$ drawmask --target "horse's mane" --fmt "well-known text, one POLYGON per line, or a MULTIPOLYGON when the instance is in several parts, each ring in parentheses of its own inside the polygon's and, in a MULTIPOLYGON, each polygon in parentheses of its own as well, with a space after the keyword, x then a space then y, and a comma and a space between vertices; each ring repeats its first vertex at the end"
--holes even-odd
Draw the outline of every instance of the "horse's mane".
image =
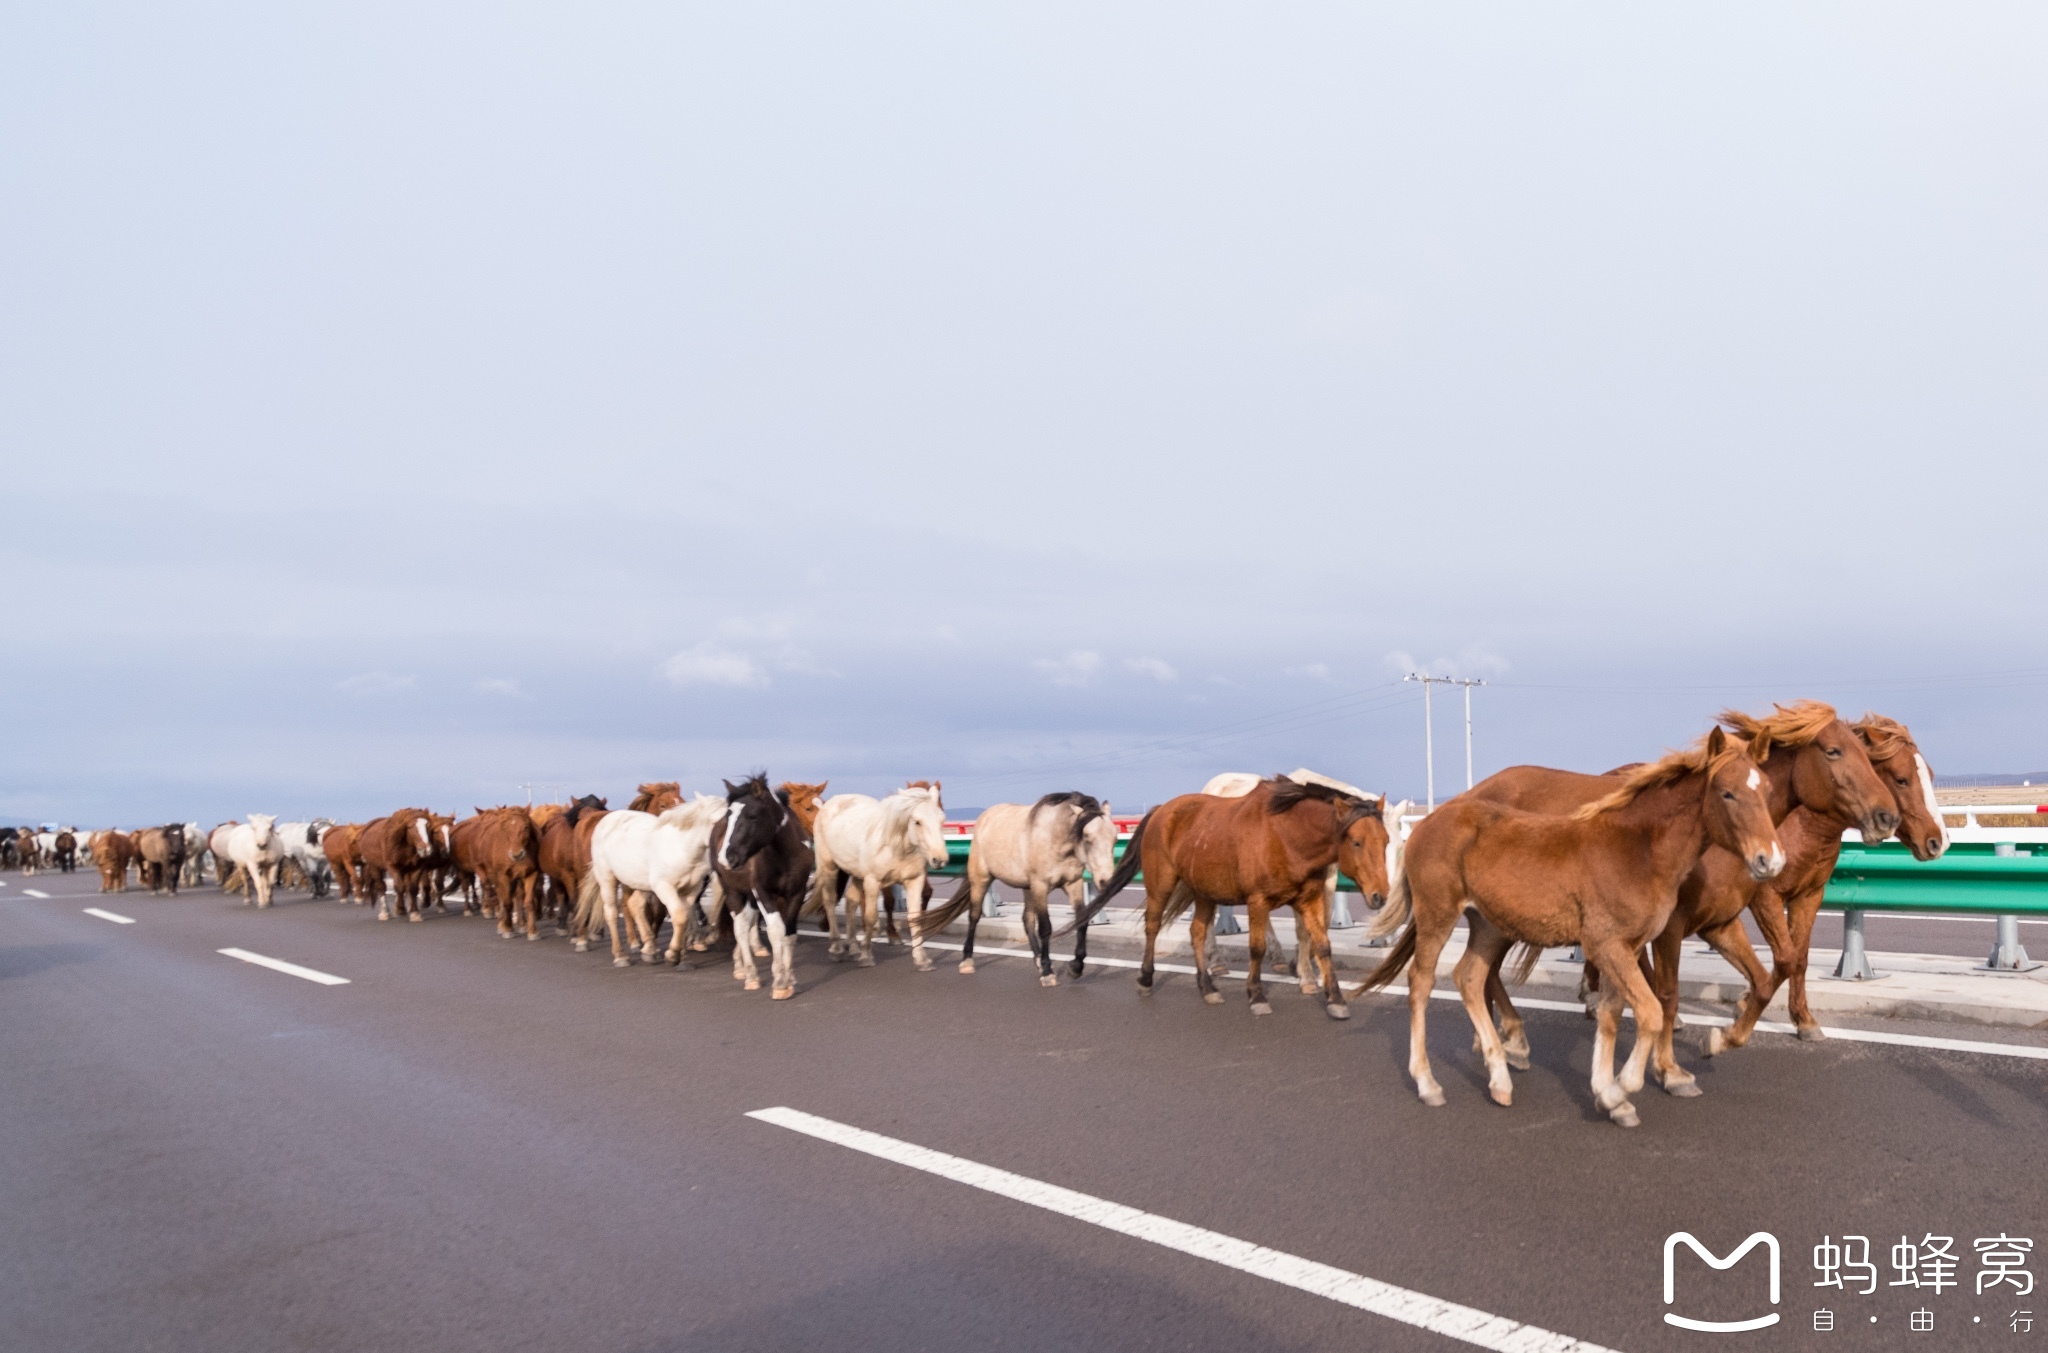
POLYGON ((1096 819, 1106 815, 1103 806, 1097 798, 1080 791, 1062 791, 1045 794, 1031 806, 1030 815, 1035 817, 1039 810, 1069 805, 1077 809, 1070 827, 1070 838, 1077 844, 1081 842, 1086 827, 1096 819))
POLYGON ((1774 704, 1774 714, 1760 718, 1735 710, 1724 710, 1718 717, 1718 722, 1751 742, 1754 757, 1760 761, 1767 756, 1774 745, 1795 748, 1810 745, 1839 717, 1833 706, 1818 701, 1800 700, 1788 706, 1774 704))
POLYGON ((647 782, 639 785, 637 794, 629 804, 629 811, 651 811, 651 805, 665 793, 672 793, 680 797, 681 791, 679 782, 647 782))
POLYGON ((1656 761, 1635 766, 1619 777, 1620 785, 1613 791, 1599 799, 1578 808, 1572 815, 1575 819, 1586 820, 1631 803, 1647 790, 1672 783, 1688 774, 1715 771, 1735 757, 1750 754, 1751 748, 1738 738, 1728 738, 1721 754, 1709 756, 1708 739, 1702 738, 1687 748, 1669 753, 1656 761))
POLYGON ((1871 758, 1875 760, 1887 760, 1895 756, 1917 752, 1917 745, 1904 725, 1888 717, 1866 711, 1862 719, 1851 725, 1865 743, 1871 758))
POLYGON ((1274 814, 1285 813, 1308 799, 1329 802, 1347 811, 1347 825, 1350 818, 1370 814, 1377 814, 1382 811, 1384 800, 1367 799, 1323 783, 1297 781, 1281 775, 1265 782, 1273 786, 1267 805, 1267 812, 1274 814))
POLYGON ((664 825, 686 828, 706 819, 715 818, 723 813, 727 804, 725 799, 699 793, 695 800, 681 803, 658 814, 656 821, 664 825))
POLYGON ((574 827, 586 811, 605 811, 607 801, 594 795, 585 795, 571 802, 561 816, 569 826, 574 827))

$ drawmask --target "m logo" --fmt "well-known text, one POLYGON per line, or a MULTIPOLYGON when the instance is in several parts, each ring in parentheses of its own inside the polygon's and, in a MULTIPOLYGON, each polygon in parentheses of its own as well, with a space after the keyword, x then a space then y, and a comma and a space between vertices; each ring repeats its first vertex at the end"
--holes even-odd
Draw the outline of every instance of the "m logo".
MULTIPOLYGON (((1711 1268, 1720 1272, 1731 1268, 1758 1245, 1766 1246, 1769 1257, 1769 1296, 1772 1306, 1780 1301, 1780 1248, 1775 1236, 1766 1232, 1753 1233, 1725 1258, 1718 1258, 1688 1232, 1677 1232, 1666 1237, 1663 1249, 1663 1296, 1667 1306, 1675 1301, 1674 1255, 1681 1242, 1711 1268)), ((1738 1332, 1765 1328, 1778 1322, 1780 1318, 1776 1312, 1746 1320, 1732 1321, 1702 1321, 1666 1312, 1663 1321, 1676 1327, 1703 1332, 1738 1332)))

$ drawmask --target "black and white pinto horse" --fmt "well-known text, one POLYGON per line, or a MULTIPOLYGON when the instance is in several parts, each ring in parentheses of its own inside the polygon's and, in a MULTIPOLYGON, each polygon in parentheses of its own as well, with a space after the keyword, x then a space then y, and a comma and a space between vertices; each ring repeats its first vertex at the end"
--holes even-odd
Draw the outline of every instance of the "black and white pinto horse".
POLYGON ((760 989, 760 977, 754 954, 757 925, 766 932, 771 952, 772 1000, 787 1000, 796 994, 793 965, 798 917, 809 897, 815 864, 815 844, 782 791, 771 789, 764 773, 757 773, 738 785, 726 782, 727 808, 710 839, 710 852, 724 907, 734 918, 734 976, 749 992, 760 989))

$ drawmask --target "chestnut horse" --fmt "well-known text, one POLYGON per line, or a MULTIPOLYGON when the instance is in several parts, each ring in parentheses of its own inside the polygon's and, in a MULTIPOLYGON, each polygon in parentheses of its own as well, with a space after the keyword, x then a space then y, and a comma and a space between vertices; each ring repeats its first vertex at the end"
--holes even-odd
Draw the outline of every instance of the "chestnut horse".
POLYGON ((588 868, 590 831, 607 810, 605 799, 586 794, 550 815, 539 827, 539 865, 554 897, 553 908, 558 925, 569 923, 582 877, 588 868))
POLYGON ((136 857, 132 838, 125 834, 110 830, 96 833, 91 842, 92 858, 101 874, 101 892, 125 892, 127 888, 127 870, 136 857))
POLYGON ((1250 959, 1246 990, 1253 1014, 1270 1014, 1262 977, 1271 909, 1293 907, 1303 948, 1320 963, 1327 1014, 1339 1020, 1350 1015, 1331 960, 1324 889, 1325 874, 1333 863, 1360 887, 1370 907, 1379 908, 1387 893, 1387 830, 1382 819, 1383 800, 1363 798, 1323 785, 1276 778, 1235 799, 1201 793, 1182 795, 1147 812, 1134 833, 1120 864, 1079 919, 1062 928, 1061 935, 1090 919, 1142 871, 1146 883, 1145 953, 1138 980, 1141 993, 1153 991, 1156 941, 1160 927, 1193 904, 1190 931, 1198 989, 1206 1003, 1222 1003, 1208 963, 1201 961, 1216 906, 1242 904, 1247 908, 1250 959))
POLYGON ((464 875, 465 913, 469 910, 467 895, 471 879, 482 878, 485 911, 496 918, 499 937, 512 938, 522 923, 528 940, 538 940, 539 838, 529 813, 520 806, 478 809, 475 816, 455 825, 448 834, 450 851, 458 871, 464 875))
MULTIPOLYGON (((1759 719, 1737 711, 1723 711, 1718 720, 1747 741, 1766 778, 1765 792, 1774 825, 1801 808, 1819 811, 1838 823, 1860 825, 1869 839, 1880 839, 1900 823, 1895 798, 1870 764, 1861 737, 1824 702, 1800 701, 1759 719)), ((1761 905, 1767 886, 1753 879, 1740 858, 1710 847, 1680 886, 1677 907, 1653 943, 1653 964, 1649 973, 1666 1017, 1655 1054, 1658 1078, 1667 1092, 1684 1098, 1700 1093, 1694 1078, 1677 1065, 1671 1042, 1677 1018, 1679 949, 1686 935, 1700 934, 1748 979, 1751 1001, 1770 984, 1741 923, 1742 911, 1753 907, 1775 955, 1787 952, 1786 929, 1779 908, 1761 905)), ((1469 791, 1475 797, 1531 812, 1570 812, 1612 791, 1616 774, 1591 776, 1519 766, 1501 773, 1469 791)), ((1499 1014, 1504 1047, 1511 1067, 1527 1069, 1527 1035, 1495 967, 1488 975, 1487 995, 1499 1014)), ((1589 987, 1599 974, 1588 968, 1589 987)))
POLYGON ((1401 926, 1401 939, 1363 988, 1382 987, 1408 967, 1411 1023, 1409 1069, 1423 1103, 1441 1107, 1445 1096, 1431 1071, 1424 1037, 1439 954, 1468 906, 1476 911, 1469 945, 1454 970, 1456 982, 1483 1048, 1492 1098, 1504 1107, 1512 1102, 1512 1084, 1503 1045, 1485 1005, 1489 971, 1515 942, 1544 946, 1578 942, 1605 980, 1590 1076, 1596 1102, 1618 1124, 1632 1128, 1639 1120, 1627 1096, 1639 1089, 1663 1019, 1662 1006, 1638 969, 1637 952, 1670 920, 1681 884, 1711 843, 1735 853, 1756 878, 1773 877, 1784 865, 1759 767, 1747 746, 1716 726, 1703 743, 1629 772, 1610 793, 1566 816, 1532 814, 1471 795, 1459 796, 1422 820, 1406 843, 1402 873, 1386 909, 1368 931, 1377 937, 1401 926), (1638 1037, 1619 1079, 1613 1073, 1613 1055, 1624 998, 1638 1019, 1638 1037))
POLYGON ((354 901, 359 905, 367 899, 359 893, 356 884, 360 861, 357 843, 363 828, 362 824, 339 824, 330 827, 321 835, 320 846, 329 863, 338 891, 337 901, 354 901))
POLYGON ((432 817, 427 809, 407 808, 365 824, 357 840, 360 869, 359 887, 365 901, 378 903, 378 921, 392 920, 393 906, 411 922, 420 922, 424 879, 437 856, 432 817), (390 876, 392 901, 385 901, 386 873, 390 876))
MULTIPOLYGON (((1806 1001, 1805 979, 1812 929, 1841 850, 1843 831, 1854 824, 1840 816, 1802 807, 1793 811, 1779 829, 1788 853, 1787 869, 1751 907, 1762 925, 1767 913, 1779 919, 1787 938, 1784 945, 1773 943, 1773 972, 1760 984, 1756 984, 1727 1035, 1710 1029, 1705 1050, 1710 1054, 1746 1043, 1757 1021, 1780 984, 1789 983, 1788 1005, 1800 1039, 1811 1040, 1824 1037, 1806 1001)), ((1859 736, 1880 779, 1888 785, 1902 816, 1895 834, 1920 862, 1938 858, 1948 847, 1947 827, 1935 798, 1931 770, 1905 726, 1881 715, 1868 713, 1852 727, 1859 736)))

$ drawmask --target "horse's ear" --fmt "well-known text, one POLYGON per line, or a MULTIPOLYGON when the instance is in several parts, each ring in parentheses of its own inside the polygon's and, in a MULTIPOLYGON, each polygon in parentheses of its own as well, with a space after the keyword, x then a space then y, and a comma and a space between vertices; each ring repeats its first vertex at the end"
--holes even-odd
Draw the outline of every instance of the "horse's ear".
POLYGON ((1725 752, 1727 745, 1727 737, 1722 727, 1717 723, 1710 732, 1706 747, 1706 753, 1709 760, 1718 757, 1725 752))
POLYGON ((725 788, 727 797, 732 797, 737 795, 737 790, 730 781, 721 780, 721 782, 725 788))

